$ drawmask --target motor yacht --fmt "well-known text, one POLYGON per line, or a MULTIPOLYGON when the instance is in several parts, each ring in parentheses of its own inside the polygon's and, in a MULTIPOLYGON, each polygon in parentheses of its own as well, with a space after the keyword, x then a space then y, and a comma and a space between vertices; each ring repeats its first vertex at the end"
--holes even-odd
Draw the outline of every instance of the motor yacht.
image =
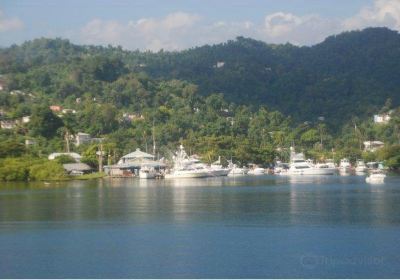
POLYGON ((386 177, 386 174, 381 170, 372 170, 369 176, 366 177, 366 182, 372 184, 383 184, 386 177))
POLYGON ((245 175, 247 174, 249 170, 245 167, 240 167, 236 164, 233 163, 231 159, 229 162, 228 160, 228 168, 230 168, 230 170, 228 174, 228 176, 232 176, 245 175))
POLYGON ((179 150, 175 153, 177 154, 173 157, 174 167, 165 174, 165 178, 200 178, 209 177, 213 176, 207 168, 201 162, 189 157, 185 151, 183 145, 180 145, 179 150))
POLYGON ((358 160, 356 164, 355 170, 356 174, 360 174, 362 175, 366 173, 367 171, 368 170, 366 165, 364 161, 362 160, 358 160))
POLYGON ((350 161, 346 158, 342 158, 340 162, 339 169, 340 174, 344 175, 346 174, 350 174, 351 170, 351 166, 350 161))
POLYGON ((253 165, 252 168, 249 169, 248 174, 251 175, 261 175, 265 174, 265 169, 261 167, 256 166, 258 165, 253 165))
POLYGON ((153 168, 145 166, 139 170, 139 178, 142 179, 152 179, 156 178, 157 174, 157 171, 153 168))
POLYGON ((318 167, 314 165, 310 160, 306 161, 303 153, 295 153, 295 151, 293 147, 291 147, 291 151, 290 164, 287 174, 290 175, 331 175, 335 174, 336 170, 335 168, 330 168, 328 165, 324 166, 320 166, 318 167))

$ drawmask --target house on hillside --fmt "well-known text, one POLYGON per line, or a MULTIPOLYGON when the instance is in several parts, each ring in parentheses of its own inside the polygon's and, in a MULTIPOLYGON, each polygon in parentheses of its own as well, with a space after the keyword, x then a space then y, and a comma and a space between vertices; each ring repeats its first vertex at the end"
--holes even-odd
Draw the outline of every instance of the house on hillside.
POLYGON ((32 139, 26 139, 25 142, 25 146, 32 146, 36 144, 36 141, 32 139))
POLYGON ((386 124, 390 121, 392 112, 393 112, 391 109, 390 111, 386 113, 378 114, 374 115, 374 123, 381 124, 386 124))
POLYGON ((0 127, 3 129, 13 129, 17 127, 18 123, 18 121, 16 120, 3 120, 1 121, 0 122, 0 127))
POLYGON ((72 114, 76 114, 76 110, 72 109, 70 109, 64 108, 66 109, 62 109, 62 113, 65 114, 71 113, 72 114))
POLYGON ((92 139, 89 133, 78 132, 75 137, 75 145, 77 146, 81 146, 79 145, 90 143, 92 139))
POLYGON ((220 68, 224 67, 225 63, 224 61, 218 61, 214 66, 213 64, 213 68, 220 68))
POLYGON ((31 116, 23 116, 21 120, 23 124, 24 122, 25 124, 30 122, 31 118, 31 116))
POLYGON ((0 78, 0 91, 5 90, 6 86, 5 81, 0 78))
POLYGON ((48 107, 50 108, 50 110, 54 112, 58 112, 57 113, 62 111, 62 107, 58 105, 52 105, 48 107))
POLYGON ((76 162, 80 162, 81 158, 82 157, 78 154, 73 152, 67 153, 67 152, 65 153, 53 153, 48 156, 49 161, 50 160, 53 160, 59 156, 65 155, 68 156, 72 157, 76 162))
POLYGON ((384 145, 384 143, 380 141, 366 141, 362 144, 364 144, 364 151, 370 152, 374 152, 379 149, 383 147, 384 145))

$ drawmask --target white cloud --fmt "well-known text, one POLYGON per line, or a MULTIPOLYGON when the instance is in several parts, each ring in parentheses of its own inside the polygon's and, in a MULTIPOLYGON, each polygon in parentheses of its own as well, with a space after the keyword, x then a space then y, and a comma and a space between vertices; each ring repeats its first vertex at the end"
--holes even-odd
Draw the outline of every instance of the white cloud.
POLYGON ((263 22, 257 23, 250 21, 221 21, 210 22, 196 14, 181 12, 172 13, 160 18, 143 18, 126 22, 114 21, 107 21, 99 19, 95 19, 89 22, 81 29, 78 37, 80 42, 91 44, 104 44, 121 45, 125 48, 130 49, 152 50, 157 51, 162 48, 168 50, 178 50, 206 44, 220 43, 239 36, 249 37, 262 40, 268 43, 284 43, 288 42, 298 45, 311 45, 323 41, 327 36, 339 33, 343 31, 363 28, 371 26, 384 26, 400 31, 400 0, 375 0, 374 5, 361 8, 354 16, 344 19, 323 17, 317 14, 298 15, 281 11, 266 15, 263 22))
POLYGON ((23 23, 20 19, 16 18, 7 18, 4 13, 0 10, 0 32, 15 31, 23 28, 23 23))
POLYGON ((338 20, 334 19, 327 19, 323 18, 318 15, 313 15, 297 16, 290 13, 278 12, 266 16, 265 19, 263 28, 261 28, 262 39, 269 42, 280 43, 290 42, 291 43, 301 45, 308 45, 320 42, 326 37, 338 31, 339 27, 338 20))
POLYGON ((91 21, 82 28, 80 34, 80 38, 84 43, 95 44, 104 44, 121 45, 127 48, 136 49, 136 48, 143 49, 158 50, 162 48, 172 50, 179 49, 186 45, 184 44, 186 36, 189 36, 196 22, 201 19, 198 15, 180 12, 176 12, 168 15, 162 19, 150 18, 143 18, 136 21, 130 21, 127 23, 123 23, 115 21, 103 21, 99 19, 95 19, 91 21))
POLYGON ((370 26, 383 26, 391 28, 396 30, 400 30, 400 0, 376 0, 373 6, 368 6, 361 9, 359 13, 343 22, 343 28, 347 30, 352 29, 359 29, 364 28, 370 26))

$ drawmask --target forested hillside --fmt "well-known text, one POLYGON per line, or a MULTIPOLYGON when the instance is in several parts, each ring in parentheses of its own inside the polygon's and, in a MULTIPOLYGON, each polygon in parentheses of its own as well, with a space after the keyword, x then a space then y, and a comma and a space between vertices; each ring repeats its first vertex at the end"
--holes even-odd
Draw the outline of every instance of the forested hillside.
POLYGON ((297 47, 289 44, 283 45, 270 45, 262 42, 240 37, 222 44, 199 47, 179 52, 152 52, 125 51, 120 48, 87 46, 76 46, 65 40, 38 39, 31 42, 1 50, 0 55, 0 73, 9 75, 9 89, 26 89, 43 92, 53 98, 61 100, 79 97, 86 93, 99 97, 104 97, 129 102, 133 93, 127 93, 104 91, 99 82, 112 82, 129 73, 144 73, 151 78, 185 80, 198 85, 199 94, 207 96, 213 93, 223 93, 226 101, 258 107, 263 105, 291 116, 296 121, 315 121, 317 117, 324 116, 327 122, 337 127, 355 116, 365 117, 377 111, 389 97, 395 106, 400 104, 400 34, 385 28, 370 28, 362 31, 347 32, 336 36, 328 37, 323 43, 310 47, 297 47))

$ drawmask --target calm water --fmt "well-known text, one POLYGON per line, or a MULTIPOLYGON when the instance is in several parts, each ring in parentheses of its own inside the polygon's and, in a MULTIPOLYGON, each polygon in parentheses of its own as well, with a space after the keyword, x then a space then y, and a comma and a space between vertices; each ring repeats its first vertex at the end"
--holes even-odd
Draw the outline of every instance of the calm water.
POLYGON ((134 278, 251 278, 306 277, 329 278, 342 277, 373 278, 400 277, 400 177, 389 177, 384 185, 367 185, 362 177, 349 176, 301 177, 296 179, 276 176, 201 179, 189 180, 158 180, 120 179, 52 184, 3 184, 0 188, 0 278, 96 278, 100 277, 115 278, 123 277, 134 278))

